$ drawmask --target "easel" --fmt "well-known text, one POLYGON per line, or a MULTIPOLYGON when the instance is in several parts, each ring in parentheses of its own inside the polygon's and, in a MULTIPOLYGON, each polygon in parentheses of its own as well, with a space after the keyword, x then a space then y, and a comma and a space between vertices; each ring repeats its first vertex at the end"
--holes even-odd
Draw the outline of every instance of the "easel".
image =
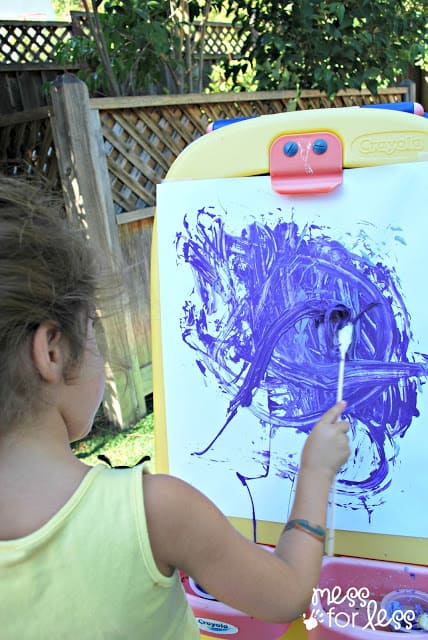
MULTIPOLYGON (((270 174, 273 188, 280 193, 295 194, 328 192, 340 184, 342 169, 417 162, 428 159, 428 120, 422 117, 396 112, 347 108, 308 111, 262 117, 240 122, 217 130, 203 137, 188 147, 173 164, 166 178, 167 182, 189 180, 221 179, 270 174), (296 154, 287 155, 284 150, 293 143, 313 149, 321 141, 327 142, 329 153, 316 153, 311 162, 311 172, 302 171, 302 162, 296 154)), ((423 565, 428 564, 428 543, 426 538, 405 537, 348 531, 337 531, 335 543, 335 554, 392 560, 423 565)), ((155 228, 153 252, 152 285, 153 357, 157 469, 162 472, 170 471, 169 456, 180 456, 180 451, 168 451, 168 438, 164 389, 164 357, 161 339, 161 306, 159 276, 157 233, 155 228)), ((283 524, 259 520, 257 530, 259 540, 268 543, 275 543, 283 524)), ((286 637, 295 640, 307 637, 301 621, 296 621, 287 632, 286 637)), ((231 516, 232 523, 245 535, 252 537, 251 521, 231 516)))

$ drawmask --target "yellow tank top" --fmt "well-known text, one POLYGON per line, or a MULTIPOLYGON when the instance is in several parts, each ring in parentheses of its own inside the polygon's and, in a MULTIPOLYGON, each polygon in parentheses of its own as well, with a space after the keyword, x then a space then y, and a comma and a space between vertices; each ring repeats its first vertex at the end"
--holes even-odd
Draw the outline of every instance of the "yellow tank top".
POLYGON ((145 517, 141 475, 143 466, 127 469, 113 469, 99 465, 90 470, 75 493, 52 519, 38 530, 23 538, 0 542, 0 640, 195 640, 199 638, 198 628, 185 596, 178 573, 167 578, 157 570, 150 547, 145 517))

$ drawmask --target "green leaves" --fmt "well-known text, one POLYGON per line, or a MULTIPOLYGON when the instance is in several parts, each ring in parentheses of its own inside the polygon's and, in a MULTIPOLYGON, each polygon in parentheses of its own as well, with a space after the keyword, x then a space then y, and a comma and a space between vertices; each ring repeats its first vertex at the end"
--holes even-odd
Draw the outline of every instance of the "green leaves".
MULTIPOLYGON (((127 95, 150 92, 166 86, 173 92, 201 90, 200 81, 204 71, 202 30, 196 34, 195 20, 206 20, 211 8, 233 17, 242 44, 241 57, 237 60, 235 56, 221 60, 214 71, 218 76, 218 86, 211 80, 210 89, 256 87, 261 90, 318 88, 332 97, 339 89, 368 87, 374 94, 379 87, 394 83, 407 75, 409 65, 428 64, 427 31, 428 0, 289 0, 169 0, 106 0, 99 16, 113 70, 119 82, 121 93, 127 95)), ((75 37, 62 47, 61 58, 68 61, 83 60, 86 66, 86 81, 93 91, 106 88, 106 75, 94 39, 75 37)))
POLYGON ((254 57, 256 61, 256 80, 260 90, 276 89, 317 88, 333 95, 346 87, 361 88, 365 86, 375 94, 380 85, 387 85, 398 81, 401 75, 406 75, 409 64, 421 64, 427 53, 427 28, 428 0, 413 1, 407 0, 348 0, 344 2, 320 0, 304 0, 280 3, 273 0, 236 0, 234 4, 242 32, 251 32, 254 36, 245 40, 242 58, 247 61, 254 57))

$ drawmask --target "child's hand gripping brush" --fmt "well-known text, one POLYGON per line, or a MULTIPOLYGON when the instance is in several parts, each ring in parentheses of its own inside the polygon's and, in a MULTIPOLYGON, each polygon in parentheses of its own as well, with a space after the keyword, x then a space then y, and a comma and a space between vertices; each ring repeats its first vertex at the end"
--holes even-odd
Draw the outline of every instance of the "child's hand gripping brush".
MULTIPOLYGON (((337 338, 340 358, 339 361, 339 366, 337 390, 337 394, 336 401, 339 402, 343 400, 343 389, 344 381, 345 361, 346 355, 351 344, 353 335, 353 324, 350 321, 338 330, 337 338)), ((334 548, 335 523, 336 482, 334 480, 330 495, 330 520, 328 530, 328 535, 326 543, 326 552, 328 556, 332 556, 334 548)))

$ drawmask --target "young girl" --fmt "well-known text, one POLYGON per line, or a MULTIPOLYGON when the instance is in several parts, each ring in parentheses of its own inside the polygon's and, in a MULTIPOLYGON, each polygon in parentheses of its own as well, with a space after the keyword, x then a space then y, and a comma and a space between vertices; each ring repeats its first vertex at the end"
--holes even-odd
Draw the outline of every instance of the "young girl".
POLYGON ((141 465, 131 469, 111 469, 103 465, 90 468, 74 456, 69 443, 87 435, 104 392, 104 366, 96 344, 93 325, 98 293, 96 259, 83 235, 65 222, 57 208, 50 207, 39 188, 5 177, 0 178, 0 633, 3 640, 102 639, 193 640, 200 636, 183 591, 177 569, 185 572, 214 597, 257 618, 280 623, 293 620, 305 612, 320 574, 328 493, 336 472, 349 456, 347 424, 339 419, 346 403, 338 403, 328 411, 314 427, 304 446, 293 511, 273 554, 240 536, 214 505, 195 488, 174 477, 144 473, 141 465))

